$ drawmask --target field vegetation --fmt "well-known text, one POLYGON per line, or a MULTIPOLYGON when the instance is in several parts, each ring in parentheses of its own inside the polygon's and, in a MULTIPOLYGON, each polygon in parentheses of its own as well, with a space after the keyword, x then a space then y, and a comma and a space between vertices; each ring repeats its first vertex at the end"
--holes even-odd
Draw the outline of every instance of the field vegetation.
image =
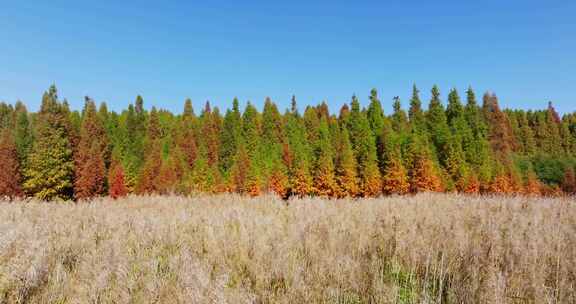
POLYGON ((0 202, 0 303, 576 303, 576 204, 573 198, 512 197, 422 193, 414 196, 392 196, 381 198, 332 200, 317 198, 304 198, 285 201, 266 195, 254 198, 232 194, 193 197, 171 196, 131 196, 117 200, 100 198, 89 202, 67 202, 49 203, 32 201, 0 202))

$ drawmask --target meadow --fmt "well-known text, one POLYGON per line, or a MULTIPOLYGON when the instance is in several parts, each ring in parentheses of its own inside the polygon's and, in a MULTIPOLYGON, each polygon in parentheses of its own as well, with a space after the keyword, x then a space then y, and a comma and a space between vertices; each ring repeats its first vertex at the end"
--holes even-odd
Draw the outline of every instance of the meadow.
POLYGON ((231 194, 193 197, 165 196, 132 196, 116 200, 104 198, 82 203, 0 202, 0 303, 576 303, 576 201, 572 198, 551 198, 491 196, 472 196, 424 193, 413 196, 393 196, 363 200, 307 198, 284 201, 270 195, 253 198, 231 194))

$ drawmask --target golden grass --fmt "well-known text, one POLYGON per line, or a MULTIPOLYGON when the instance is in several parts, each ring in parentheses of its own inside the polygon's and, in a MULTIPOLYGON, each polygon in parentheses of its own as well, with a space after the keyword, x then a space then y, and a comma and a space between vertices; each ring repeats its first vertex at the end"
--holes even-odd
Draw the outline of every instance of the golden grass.
POLYGON ((517 197, 474 197, 440 194, 423 195, 360 200, 300 199, 286 203, 271 196, 249 198, 232 195, 194 197, 131 197, 116 201, 104 199, 86 203, 0 203, 0 303, 402 303, 576 303, 576 206, 574 198, 552 199, 517 197))

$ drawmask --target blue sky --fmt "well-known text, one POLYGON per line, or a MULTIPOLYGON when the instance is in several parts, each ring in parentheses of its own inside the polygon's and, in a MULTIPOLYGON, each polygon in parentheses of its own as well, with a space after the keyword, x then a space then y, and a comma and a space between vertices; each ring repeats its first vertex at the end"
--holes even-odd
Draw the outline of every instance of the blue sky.
POLYGON ((496 92, 503 106, 525 108, 543 108, 550 99, 562 113, 576 111, 576 1, 534 0, 481 1, 185 1, 0 1, 0 99, 11 103, 21 98, 33 111, 38 109, 42 93, 54 82, 75 109, 80 109, 85 95, 107 102, 112 110, 124 109, 139 94, 143 95, 147 107, 154 106, 180 112, 186 97, 192 98, 197 112, 207 99, 221 108, 229 107, 234 96, 261 106, 265 97, 270 96, 283 109, 287 107, 292 93, 297 96, 300 108, 326 100, 335 111, 355 93, 365 105, 370 88, 378 88, 387 113, 391 110, 392 97, 399 95, 407 107, 412 84, 416 82, 427 101, 431 86, 438 83, 445 98, 450 88, 457 87, 462 93, 471 84, 479 95, 488 90, 496 92))

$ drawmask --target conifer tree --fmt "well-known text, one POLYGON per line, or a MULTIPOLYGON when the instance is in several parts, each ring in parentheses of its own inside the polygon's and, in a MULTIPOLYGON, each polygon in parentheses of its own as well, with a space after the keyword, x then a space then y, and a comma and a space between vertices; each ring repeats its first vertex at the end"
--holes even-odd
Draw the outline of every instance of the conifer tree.
POLYGON ((264 105, 264 109, 262 115, 262 129, 260 151, 262 163, 261 164, 261 176, 264 180, 265 186, 268 191, 272 191, 283 196, 287 187, 287 171, 282 159, 282 144, 286 141, 284 133, 282 119, 276 105, 268 97, 264 105))
POLYGON ((76 172, 74 186, 76 199, 84 199, 104 195, 106 190, 106 174, 105 159, 108 147, 108 142, 106 132, 100 118, 97 114, 95 104, 90 98, 86 98, 77 152, 75 156, 75 166, 76 172))
POLYGON ((155 107, 152 107, 149 117, 146 133, 146 137, 144 141, 145 157, 144 162, 136 186, 136 192, 139 194, 151 194, 159 191, 159 186, 156 179, 160 174, 163 162, 161 144, 161 132, 158 112, 155 107))
POLYGON ((433 144, 439 160, 445 165, 448 154, 449 156, 448 145, 450 133, 444 108, 440 100, 440 93, 438 88, 435 84, 432 89, 432 96, 426 118, 427 123, 433 144))
POLYGON ((198 152, 197 141, 197 135, 195 132, 197 125, 196 118, 193 110, 192 103, 190 99, 186 99, 185 103, 184 110, 181 121, 178 139, 178 145, 183 154, 186 161, 188 165, 188 168, 192 168, 196 160, 198 152))
POLYGON ((168 158, 162 161, 158 175, 154 180, 155 184, 158 189, 159 193, 163 194, 176 193, 179 189, 179 185, 183 178, 184 172, 183 164, 184 162, 181 157, 181 153, 178 151, 172 151, 168 158))
POLYGON ((120 198, 125 196, 128 194, 128 190, 126 186, 124 170, 120 161, 112 160, 110 169, 108 177, 109 187, 109 195, 114 199, 120 198))
POLYGON ((19 161, 17 152, 17 148, 12 135, 9 129, 0 129, 0 162, 1 166, 0 175, 0 198, 5 197, 14 198, 22 195, 20 184, 21 180, 20 174, 19 161))
POLYGON ((256 108, 249 102, 248 102, 242 117, 242 134, 248 156, 250 161, 250 165, 248 175, 248 179, 246 183, 248 189, 247 193, 254 196, 259 194, 262 188, 262 180, 261 176, 262 172, 261 142, 260 133, 261 123, 259 114, 256 108))
POLYGON ((20 170, 24 170, 27 166, 27 158, 30 151, 32 147, 34 141, 31 127, 30 123, 29 114, 25 106, 22 102, 18 101, 15 106, 15 110, 14 139, 16 145, 19 162, 20 170))
POLYGON ((74 169, 72 145, 69 139, 69 126, 68 117, 63 105, 58 100, 56 86, 51 86, 49 90, 44 94, 40 111, 37 116, 36 122, 35 135, 36 140, 29 155, 27 167, 25 171, 25 177, 24 188, 26 192, 41 200, 66 199, 72 198, 73 190, 73 177, 74 169))
POLYGON ((466 159, 471 168, 477 173, 477 177, 481 186, 485 189, 488 185, 492 178, 493 165, 491 148, 488 139, 488 128, 481 110, 477 103, 474 91, 473 91, 471 87, 467 89, 467 103, 465 109, 465 117, 472 133, 472 139, 469 141, 464 140, 463 146, 466 159))
POLYGON ((319 135, 318 141, 315 145, 316 162, 315 166, 314 183, 314 192, 321 196, 333 197, 338 195, 338 186, 336 182, 334 169, 332 145, 330 141, 330 137, 328 123, 326 117, 321 117, 318 133, 319 135))
POLYGON ((382 133, 384 126, 384 114, 381 103, 378 97, 377 90, 372 88, 370 95, 370 102, 367 109, 366 113, 368 120, 370 124, 370 129, 372 130, 374 138, 377 139, 382 133))
POLYGON ((520 131, 520 137, 521 141, 520 144, 522 148, 522 152, 529 155, 534 154, 536 150, 536 145, 533 131, 528 121, 527 114, 523 111, 519 113, 519 120, 518 120, 520 131))
POLYGON ((411 192, 415 193, 422 192, 442 192, 442 187, 441 180, 435 172, 435 170, 433 162, 423 154, 417 157, 414 162, 413 167, 410 174, 410 186, 411 192))
POLYGON ((506 114, 500 110, 497 97, 493 94, 486 93, 483 98, 483 111, 485 119, 490 127, 489 134, 489 138, 491 146, 498 159, 502 160, 506 159, 509 154, 510 153, 515 150, 516 146, 512 132, 509 120, 506 114))
POLYGON ((561 154, 563 152, 562 145, 562 141, 560 132, 561 122, 559 115, 552 104, 552 102, 548 102, 548 107, 546 113, 546 117, 547 141, 546 141, 549 145, 547 148, 548 152, 557 155, 561 154))
POLYGON ((446 112, 448 122, 451 132, 447 145, 447 152, 448 154, 445 159, 445 167, 450 176, 456 183, 457 190, 464 191, 467 185, 469 177, 468 176, 469 172, 468 165, 466 162, 466 157, 464 152, 464 148, 470 145, 474 139, 473 136, 472 131, 465 117, 464 110, 457 91, 453 88, 448 96, 449 103, 446 112))
POLYGON ((302 118, 297 111, 295 97, 293 100, 292 112, 288 113, 285 127, 286 131, 288 145, 290 149, 290 154, 291 164, 288 168, 289 184, 291 194, 297 196, 304 196, 310 194, 312 190, 312 177, 310 171, 311 167, 310 150, 306 138, 307 134, 305 124, 302 118))
POLYGON ((370 124, 364 112, 360 111, 360 106, 357 99, 354 95, 351 102, 350 123, 350 130, 351 140, 357 162, 360 182, 360 188, 362 196, 375 196, 381 192, 381 178, 378 166, 375 143, 372 132, 370 128, 370 124))
POLYGON ((136 187, 136 194, 149 194, 156 193, 160 190, 156 179, 160 174, 162 166, 162 159, 160 147, 159 145, 151 145, 147 154, 146 159, 142 168, 136 187))
POLYGON ((242 134, 241 113, 240 114, 238 99, 234 97, 232 110, 228 110, 224 118, 223 125, 220 136, 220 165, 223 173, 227 175, 227 174, 233 165, 240 139, 242 134))
POLYGON ((576 178, 575 174, 574 169, 573 167, 567 167, 565 171, 562 183, 562 189, 565 193, 570 194, 576 194, 576 178))
POLYGON ((14 110, 12 106, 12 105, 4 103, 5 102, 0 102, 0 129, 4 129, 9 128, 13 125, 13 114, 14 110))
POLYGON ((409 130, 409 125, 408 118, 405 111, 402 108, 400 99, 397 95, 395 98, 394 96, 393 108, 394 110, 391 121, 392 121, 392 127, 394 131, 400 134, 404 134, 408 132, 409 130))
POLYGON ((426 138, 427 129, 425 116, 422 107, 421 101, 419 97, 419 91, 414 84, 412 91, 412 96, 410 102, 409 117, 412 128, 414 132, 422 138, 426 138))
POLYGON ((339 184, 341 190, 340 192, 342 196, 347 196, 354 197, 359 194, 357 171, 357 164, 349 137, 348 129, 346 127, 342 127, 339 145, 336 167, 338 184, 339 184))
POLYGON ((403 165, 401 160, 397 157, 392 157, 388 162, 383 177, 383 190, 385 194, 404 194, 410 191, 410 187, 407 172, 403 165))
POLYGON ((231 175, 230 182, 231 180, 231 191, 239 193, 246 193, 250 190, 249 187, 250 160, 250 159, 246 150, 245 145, 242 141, 240 141, 236 150, 236 154, 234 157, 234 161, 232 166, 230 175, 231 175))

